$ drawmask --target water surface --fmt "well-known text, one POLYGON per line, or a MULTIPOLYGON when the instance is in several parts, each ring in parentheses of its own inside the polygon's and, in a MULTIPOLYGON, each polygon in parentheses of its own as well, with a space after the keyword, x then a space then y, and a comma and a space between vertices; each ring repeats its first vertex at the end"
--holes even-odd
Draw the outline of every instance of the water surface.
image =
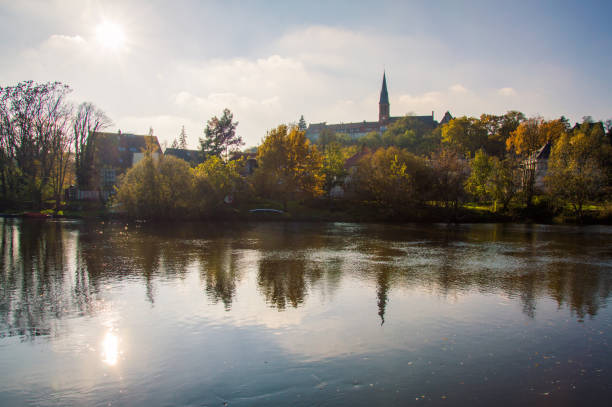
POLYGON ((68 221, 48 222, 0 219, 0 405, 189 405, 198 406, 285 405, 606 405, 612 394, 612 315, 608 306, 612 289, 612 227, 584 227, 523 225, 398 225, 258 223, 248 224, 178 224, 158 225, 68 221))

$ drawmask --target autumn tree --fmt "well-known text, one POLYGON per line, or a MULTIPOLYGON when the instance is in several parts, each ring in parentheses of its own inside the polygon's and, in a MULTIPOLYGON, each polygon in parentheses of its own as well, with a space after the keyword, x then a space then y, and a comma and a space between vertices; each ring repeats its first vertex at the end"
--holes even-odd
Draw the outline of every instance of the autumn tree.
POLYGON ((511 135, 525 119, 525 117, 523 113, 516 111, 510 111, 505 114, 500 116, 488 114, 482 114, 479 119, 480 125, 487 131, 487 141, 482 147, 488 155, 503 158, 506 151, 506 141, 511 135))
POLYGON ((432 155, 431 162, 432 173, 431 194, 433 200, 440 202, 447 208, 452 209, 453 217, 456 217, 459 205, 465 197, 464 184, 469 174, 469 167, 465 159, 461 158, 457 151, 452 149, 442 149, 432 155))
POLYGON ((289 128, 285 125, 281 125, 268 132, 258 150, 257 160, 259 167, 256 173, 256 183, 261 193, 269 195, 282 201, 286 211, 287 200, 294 199, 297 195, 306 196, 317 196, 322 194, 324 179, 321 173, 322 157, 316 147, 310 144, 304 132, 295 127, 289 128))
POLYGON ((237 192, 242 182, 239 172, 240 161, 236 160, 231 160, 227 163, 216 156, 212 156, 207 160, 198 166, 193 170, 194 176, 194 201, 198 208, 199 213, 205 214, 218 208, 223 205, 225 197, 229 196, 237 192))
POLYGON ((382 206, 399 212, 404 211, 425 200, 425 194, 428 184, 429 172, 425 160, 405 150, 393 146, 386 148, 381 148, 372 153, 365 156, 359 162, 357 172, 354 177, 355 189, 362 199, 373 201, 382 206))
POLYGON ((94 133, 102 130, 110 126, 112 122, 101 109, 97 108, 93 103, 85 102, 79 105, 74 116, 72 124, 72 128, 74 140, 74 150, 75 172, 78 185, 82 189, 89 189, 93 170, 94 153, 95 147, 94 133))
POLYGON ((548 142, 553 142, 567 132, 568 128, 567 122, 564 118, 548 121, 543 120, 540 116, 535 118, 531 118, 522 122, 506 141, 506 147, 508 151, 512 151, 520 156, 524 156, 538 149, 548 142))
POLYGON ((602 124, 593 125, 586 120, 583 124, 574 130, 572 134, 563 134, 554 145, 549 162, 546 182, 552 194, 563 201, 571 204, 580 220, 584 217, 583 207, 587 202, 596 200, 602 197, 601 189, 607 182, 605 171, 603 165, 610 157, 612 148, 607 142, 602 124))
POLYGON ((208 121, 204 132, 206 137, 200 138, 201 150, 205 157, 209 157, 214 156, 227 158, 231 152, 238 150, 240 146, 244 145, 242 138, 236 134, 236 128, 239 122, 233 122, 233 115, 227 107, 223 112, 221 119, 215 116, 208 121))
POLYGON ((466 156, 473 155, 479 149, 486 145, 488 139, 486 129, 478 119, 469 117, 463 117, 455 118, 441 127, 442 144, 448 149, 452 149, 462 156, 466 156))
POLYGON ((145 157, 123 175, 120 180, 116 198, 130 216, 141 218, 182 218, 193 212, 193 177, 190 166, 184 161, 172 156, 165 156, 158 160, 154 160, 150 154, 145 154, 145 157))

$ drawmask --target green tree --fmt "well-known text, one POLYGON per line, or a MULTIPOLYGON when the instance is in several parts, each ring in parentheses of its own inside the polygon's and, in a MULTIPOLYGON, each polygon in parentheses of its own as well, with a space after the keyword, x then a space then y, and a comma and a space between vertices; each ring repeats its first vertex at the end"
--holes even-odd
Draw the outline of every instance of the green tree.
POLYGON ((178 138, 174 139, 171 145, 171 148, 178 149, 186 149, 187 147, 186 133, 184 125, 183 125, 179 134, 178 138))
POLYGON ((516 195, 521 185, 521 180, 519 168, 517 160, 512 157, 507 157, 501 161, 496 157, 492 157, 493 168, 490 174, 488 182, 490 193, 496 204, 501 203, 504 213, 508 208, 509 204, 516 195))
POLYGON ((566 133, 561 136, 554 145, 549 162, 547 175, 545 179, 548 187, 552 195, 572 205, 578 218, 582 221, 584 214, 583 207, 588 202, 602 199, 602 188, 607 182, 604 163, 610 159, 612 147, 607 143, 602 123, 591 123, 590 120, 585 120, 582 125, 575 129, 572 135, 566 133))
POLYGON ((476 197, 481 202, 488 201, 491 197, 490 180, 492 173, 496 168, 493 159, 486 154, 481 148, 476 153, 474 157, 470 162, 470 175, 466 182, 466 188, 467 192, 476 197))
POLYGON ((255 174, 257 178, 256 183, 260 193, 282 200, 285 211, 288 200, 293 199, 296 195, 307 196, 317 196, 323 193, 322 157, 315 146, 311 146, 304 132, 295 127, 289 128, 285 125, 281 125, 274 129, 269 131, 258 150, 257 158, 259 166, 255 174))
POLYGON ((344 164, 347 158, 343 151, 342 146, 336 142, 325 145, 323 152, 322 173, 324 177, 324 187, 325 191, 329 192, 337 180, 341 179, 346 175, 346 171, 344 167, 344 164))
POLYGON ((473 155, 479 149, 483 148, 487 143, 488 139, 487 130, 479 120, 474 118, 470 118, 464 117, 455 118, 441 127, 442 142, 445 147, 452 149, 463 156, 473 155))
POLYGON ((150 154, 146 154, 144 158, 126 172, 120 180, 116 196, 117 200, 131 217, 150 219, 155 218, 179 218, 188 216, 192 212, 193 178, 190 166, 184 161, 172 156, 163 157, 158 162, 150 154))
POLYGON ((372 131, 367 134, 359 139, 358 142, 362 145, 364 145, 374 150, 378 148, 383 146, 383 142, 382 137, 380 133, 376 131, 372 131))
POLYGON ((306 122, 303 115, 302 114, 298 122, 298 129, 302 131, 306 131, 307 127, 307 123, 306 122))
POLYGON ((208 121, 204 132, 206 137, 200 139, 201 149, 205 157, 215 156, 228 158, 230 153, 238 150, 240 146, 244 145, 242 138, 236 134, 236 128, 239 122, 233 122, 233 115, 229 109, 224 109, 221 119, 215 116, 208 121))
POLYGON ((439 145, 439 138, 436 142, 436 137, 433 137, 433 128, 417 118, 412 116, 404 116, 390 125, 385 131, 382 136, 382 142, 386 147, 393 146, 406 149, 412 153, 422 155, 431 151, 439 145))
POLYGON ((236 160, 232 160, 226 163, 217 156, 212 156, 193 170, 194 175, 195 191, 194 201, 198 208, 199 214, 206 214, 223 206, 225 197, 232 196, 237 192, 242 182, 239 172, 240 162, 236 160))

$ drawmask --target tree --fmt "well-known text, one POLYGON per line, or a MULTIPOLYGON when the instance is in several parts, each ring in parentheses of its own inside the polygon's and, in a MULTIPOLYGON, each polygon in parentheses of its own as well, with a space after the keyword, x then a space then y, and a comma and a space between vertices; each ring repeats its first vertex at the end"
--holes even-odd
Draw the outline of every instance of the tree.
POLYGON ((0 145, 2 150, 1 159, 6 166, 2 170, 3 187, 5 196, 18 197, 22 192, 29 195, 34 207, 40 207, 43 197, 43 193, 49 185, 52 170, 56 164, 56 160, 66 152, 60 151, 59 146, 66 146, 58 140, 65 138, 67 129, 66 123, 71 114, 71 106, 66 100, 67 94, 71 91, 69 87, 59 82, 51 82, 43 84, 37 84, 32 81, 26 81, 12 87, 0 88, 0 145))
POLYGON ((506 147, 508 151, 513 151, 520 156, 524 156, 538 149, 548 142, 553 142, 567 132, 567 123, 564 118, 548 121, 543 120, 541 117, 535 117, 522 122, 510 136, 506 141, 506 147))
POLYGON ((382 142, 386 147, 395 146, 400 148, 404 148, 415 154, 424 154, 439 146, 440 139, 436 140, 435 134, 432 127, 426 124, 417 118, 412 116, 404 116, 390 125, 382 136, 382 142))
POLYGON ((185 128, 186 127, 182 126, 181 131, 178 137, 174 139, 171 145, 171 148, 176 149, 186 149, 187 147, 186 134, 185 128))
POLYGON ((487 201, 491 198, 490 182, 491 175, 495 168, 493 159, 486 154, 482 148, 476 152, 474 157, 470 162, 471 173, 466 182, 466 188, 467 192, 476 197, 477 197, 480 202, 487 201))
POLYGON ((192 190, 193 178, 190 166, 184 161, 172 156, 163 157, 157 163, 150 154, 145 154, 144 158, 122 176, 117 192, 117 201, 123 205, 129 216, 141 218, 182 218, 193 211, 193 194, 192 190))
POLYGON ((201 150, 205 157, 215 156, 220 157, 223 155, 227 158, 231 152, 236 151, 240 146, 244 145, 242 138, 236 135, 236 128, 239 122, 233 122, 233 114, 226 107, 221 118, 215 116, 208 121, 205 130, 205 139, 200 138, 201 150))
POLYGON ((564 134, 555 144, 550 157, 546 182, 552 194, 563 201, 571 204, 579 219, 582 220, 584 215, 583 208, 584 204, 601 197, 601 188, 606 182, 605 173, 601 164, 603 159, 610 154, 610 147, 605 140, 602 126, 593 127, 592 131, 585 131, 585 126, 581 126, 572 135, 564 134))
POLYGON ((487 140, 483 148, 488 155, 503 158, 506 151, 506 141, 510 136, 525 119, 525 117, 523 113, 516 111, 510 111, 501 116, 486 114, 482 114, 479 119, 480 125, 487 131, 487 140))
POLYGON ((216 156, 212 156, 203 163, 197 166, 193 171, 195 178, 195 196, 193 201, 197 203, 200 213, 206 213, 217 208, 223 204, 225 197, 236 192, 242 181, 238 170, 241 163, 236 160, 232 160, 226 163, 216 156))
POLYGON ((441 149, 432 156, 431 162, 431 166, 433 173, 433 181, 431 187, 432 198, 443 203, 445 207, 453 209, 453 217, 456 217, 459 204, 465 196, 464 184, 469 174, 469 168, 465 160, 461 158, 455 150, 449 149, 441 149))
POLYGON ((344 168, 344 164, 347 158, 343 152, 341 145, 336 142, 325 145, 323 152, 323 156, 322 173, 325 180, 324 187, 325 191, 329 192, 333 186, 335 181, 342 178, 347 174, 344 168))
POLYGON ((72 128, 74 140, 75 168, 76 179, 80 189, 89 189, 92 175, 95 145, 94 133, 104 129, 112 125, 112 121, 107 117, 105 113, 90 102, 83 102, 78 107, 72 123, 72 128))
POLYGON ((303 115, 302 114, 299 120, 297 125, 299 130, 304 131, 306 131, 307 127, 307 124, 305 120, 303 115))
POLYGON ((486 144, 488 139, 486 129, 478 119, 469 117, 463 117, 455 118, 445 124, 441 128, 442 138, 442 142, 446 147, 454 150, 462 156, 472 155, 479 149, 483 148, 486 144))
POLYGON ((428 183, 429 173, 424 160, 405 150, 393 146, 386 148, 380 148, 375 152, 365 156, 360 160, 355 178, 356 192, 360 193, 365 200, 372 200, 384 207, 398 212, 402 212, 412 207, 417 203, 424 201, 425 190, 428 183))
POLYGON ((488 180, 490 193, 496 203, 502 203, 502 211, 506 211, 510 202, 512 201, 521 185, 521 181, 519 168, 517 160, 512 157, 507 157, 501 161, 497 157, 493 157, 492 160, 493 167, 488 180))
POLYGON ((288 200, 292 199, 297 195, 308 196, 312 197, 322 195, 324 178, 321 173, 322 163, 322 158, 316 147, 310 144, 303 131, 298 130, 297 126, 289 128, 285 125, 281 125, 274 129, 269 131, 258 150, 257 159, 259 166, 256 172, 256 183, 261 193, 269 195, 278 199, 282 200, 284 209, 286 210, 288 200))

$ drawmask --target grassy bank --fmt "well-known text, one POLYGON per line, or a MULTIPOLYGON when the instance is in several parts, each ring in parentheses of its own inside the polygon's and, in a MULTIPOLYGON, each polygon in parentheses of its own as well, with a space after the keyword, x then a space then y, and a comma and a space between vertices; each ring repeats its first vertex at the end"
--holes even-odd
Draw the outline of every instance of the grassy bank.
MULTIPOLYGON (((513 223, 576 224, 612 224, 612 203, 585 206, 583 216, 579 219, 572 207, 553 208, 549 202, 536 200, 532 207, 518 206, 511 206, 506 211, 502 211, 492 205, 473 203, 464 203, 455 210, 431 203, 406 207, 399 210, 382 207, 373 202, 319 199, 287 202, 286 210, 281 213, 260 211, 253 213, 251 209, 266 209, 283 210, 283 204, 276 201, 259 199, 248 201, 237 202, 231 205, 224 205, 212 210, 208 216, 197 218, 202 220, 247 221, 251 220, 272 221, 387 222, 421 222, 425 223, 444 222, 471 223, 513 223)), ((61 218, 82 219, 124 219, 128 217, 117 207, 112 208, 99 202, 70 202, 65 204, 60 212, 54 213, 50 210, 38 211, 61 218)), ((27 208, 17 209, 0 210, 4 216, 22 216, 33 211, 27 208)), ((194 219, 191 217, 185 216, 180 219, 194 219)), ((152 220, 169 220, 164 218, 152 220)))

